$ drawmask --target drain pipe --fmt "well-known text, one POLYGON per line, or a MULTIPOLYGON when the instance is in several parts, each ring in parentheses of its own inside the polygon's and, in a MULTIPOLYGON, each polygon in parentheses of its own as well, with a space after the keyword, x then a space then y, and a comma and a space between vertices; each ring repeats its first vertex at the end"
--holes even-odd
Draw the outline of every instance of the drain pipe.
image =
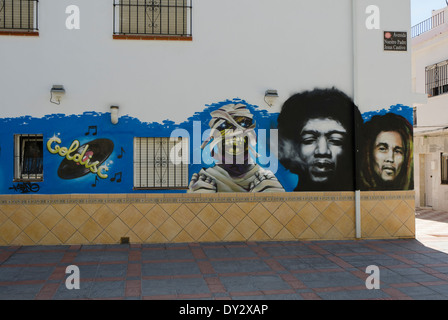
POLYGON ((361 203, 360 190, 356 190, 355 193, 355 214, 356 234, 356 238, 359 239, 361 238, 361 203))
MULTIPOLYGON (((352 0, 352 41, 353 49, 352 47, 353 63, 353 98, 355 105, 359 106, 358 103, 358 45, 357 22, 357 15, 358 11, 357 4, 357 0, 352 0)), ((354 163, 355 181, 355 230, 356 238, 359 239, 361 238, 361 199, 358 181, 357 174, 358 176, 358 161, 359 157, 358 154, 359 150, 357 140, 358 133, 356 132, 357 126, 355 122, 354 126, 355 132, 354 131, 355 141, 355 159, 354 163)))

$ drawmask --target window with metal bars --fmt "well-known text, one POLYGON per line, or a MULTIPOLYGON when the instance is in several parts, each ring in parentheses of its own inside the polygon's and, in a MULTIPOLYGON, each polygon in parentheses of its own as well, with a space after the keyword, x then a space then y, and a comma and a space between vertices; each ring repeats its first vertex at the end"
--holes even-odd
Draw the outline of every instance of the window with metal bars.
POLYGON ((192 21, 192 0, 114 0, 114 34, 145 35, 172 36, 186 36, 191 37, 192 21))
POLYGON ((448 184, 448 154, 446 153, 442 153, 441 156, 441 184, 448 184))
POLYGON ((43 134, 16 134, 14 137, 14 181, 38 181, 43 180, 43 134))
POLYGON ((430 96, 437 96, 448 92, 448 60, 426 67, 426 93, 430 96))
POLYGON ((0 0, 0 31, 38 31, 38 0, 0 0))
POLYGON ((188 138, 168 138, 136 137, 134 140, 134 189, 186 189, 188 186, 188 138))

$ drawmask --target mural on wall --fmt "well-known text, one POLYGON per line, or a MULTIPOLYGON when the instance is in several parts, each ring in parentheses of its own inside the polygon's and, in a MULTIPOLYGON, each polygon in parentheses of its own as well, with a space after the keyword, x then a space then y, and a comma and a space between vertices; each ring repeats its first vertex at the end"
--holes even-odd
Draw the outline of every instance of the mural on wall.
POLYGON ((360 113, 359 109, 347 95, 335 88, 328 88, 300 92, 291 96, 283 105, 280 113, 271 113, 241 99, 228 100, 208 105, 180 124, 169 120, 147 123, 127 115, 121 116, 118 125, 111 124, 110 113, 86 112, 80 115, 53 114, 38 118, 28 116, 1 119, 0 131, 3 137, 11 136, 2 142, 0 194, 40 192, 44 194, 97 193, 188 193, 244 192, 339 191, 351 191, 358 187, 362 190, 413 190, 412 127, 413 117, 411 108, 399 105, 383 110, 360 113), (189 156, 184 187, 173 189, 139 189, 134 186, 134 165, 133 146, 135 137, 174 138, 173 132, 184 132, 179 136, 188 137, 189 156), (39 134, 44 137, 43 181, 22 181, 14 184, 14 145, 11 132, 23 134, 39 134), (357 144, 359 159, 355 161, 357 144))
POLYGON ((409 121, 404 117, 394 113, 386 113, 379 115, 373 115, 364 125, 362 135, 363 142, 361 150, 360 165, 361 163, 360 176, 360 190, 413 190, 414 186, 413 171, 413 127, 409 121))
POLYGON ((9 187, 10 190, 14 190, 15 192, 24 193, 34 193, 39 192, 39 190, 40 188, 38 183, 22 182, 20 183, 15 184, 11 187, 9 187))
POLYGON ((67 180, 79 178, 91 172, 98 175, 101 179, 105 179, 109 176, 104 172, 109 171, 107 167, 102 165, 112 152, 115 144, 109 139, 98 139, 88 142, 81 146, 78 140, 74 140, 69 147, 61 147, 60 145, 62 141, 57 137, 53 137, 48 140, 47 144, 47 148, 50 153, 64 157, 57 171, 58 177, 67 180))
POLYGON ((349 97, 339 90, 333 89, 317 89, 296 94, 289 98, 284 104, 278 118, 279 142, 279 162, 292 173, 298 176, 298 183, 293 191, 349 191, 355 189, 355 136, 362 121, 361 115, 357 107, 349 97))
POLYGON ((191 179, 188 192, 193 193, 238 192, 284 192, 285 190, 272 171, 264 169, 258 164, 253 161, 252 157, 258 157, 255 148, 257 137, 255 131, 256 123, 250 110, 243 104, 228 104, 211 113, 212 118, 209 123, 211 129, 210 134, 206 141, 201 145, 201 150, 207 147, 211 149, 210 155, 216 159, 216 164, 208 168, 202 168, 198 173, 194 173, 191 179))
POLYGON ((16 118, 1 119, 0 130, 5 137, 10 135, 12 139, 5 139, 5 146, 11 157, 16 153, 11 132, 25 136, 38 134, 43 137, 43 152, 40 156, 44 168, 42 180, 34 181, 22 181, 12 184, 14 180, 14 162, 10 159, 2 158, 3 178, 0 182, 0 192, 4 194, 11 193, 38 193, 48 194, 71 193, 90 193, 97 189, 101 192, 122 192, 119 187, 110 187, 117 182, 117 174, 121 169, 121 164, 118 160, 124 155, 124 149, 119 148, 127 143, 111 132, 110 114, 100 114, 92 112, 87 112, 81 115, 74 115, 54 114, 38 118, 27 116, 16 118), (102 188, 95 188, 99 184, 101 180, 102 188), (116 136, 118 143, 118 148, 114 142, 116 136))

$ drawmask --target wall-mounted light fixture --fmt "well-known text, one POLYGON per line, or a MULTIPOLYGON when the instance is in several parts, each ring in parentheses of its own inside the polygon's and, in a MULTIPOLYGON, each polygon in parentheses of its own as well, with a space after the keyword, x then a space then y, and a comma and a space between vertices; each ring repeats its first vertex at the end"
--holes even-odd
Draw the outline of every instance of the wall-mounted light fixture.
POLYGON ((62 97, 65 93, 65 90, 63 86, 61 85, 53 85, 53 86, 50 92, 51 93, 50 102, 59 105, 60 103, 60 101, 62 97))
POLYGON ((278 97, 279 97, 277 91, 278 90, 274 90, 270 89, 265 92, 265 94, 264 101, 271 107, 275 102, 278 97))
POLYGON ((110 106, 111 116, 111 123, 115 125, 116 124, 118 123, 118 113, 119 107, 117 106, 110 106))

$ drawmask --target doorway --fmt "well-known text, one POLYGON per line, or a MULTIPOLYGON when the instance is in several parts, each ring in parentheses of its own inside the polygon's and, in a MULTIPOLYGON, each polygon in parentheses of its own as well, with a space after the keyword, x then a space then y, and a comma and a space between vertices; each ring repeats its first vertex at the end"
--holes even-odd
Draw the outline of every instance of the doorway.
POLYGON ((432 158, 432 154, 427 154, 422 156, 424 156, 424 198, 423 196, 424 203, 424 207, 432 207, 433 205, 433 179, 435 167, 435 162, 432 158))

